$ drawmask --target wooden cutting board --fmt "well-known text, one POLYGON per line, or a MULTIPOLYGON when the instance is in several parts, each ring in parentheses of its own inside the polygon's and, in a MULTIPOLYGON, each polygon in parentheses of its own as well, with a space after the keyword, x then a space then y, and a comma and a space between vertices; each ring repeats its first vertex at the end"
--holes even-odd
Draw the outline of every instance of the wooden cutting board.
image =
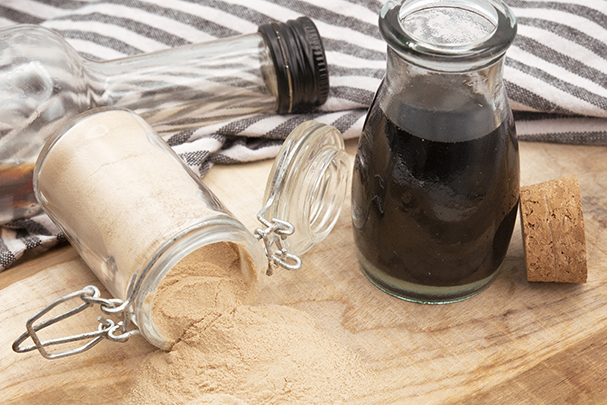
MULTIPOLYGON (((526 281, 520 228, 518 224, 499 277, 488 289, 476 297, 456 304, 437 306, 414 304, 391 297, 371 285, 359 270, 352 239, 349 202, 344 208, 337 226, 328 239, 304 256, 304 268, 297 272, 279 271, 267 280, 257 302, 287 305, 309 313, 329 335, 355 352, 387 380, 394 381, 391 391, 378 395, 376 402, 409 404, 564 403, 607 403, 607 148, 529 143, 520 143, 522 184, 531 184, 573 174, 578 175, 583 199, 587 240, 589 275, 587 285, 567 285, 531 283, 526 281)), ((125 344, 103 342, 87 353, 54 361, 45 360, 36 352, 17 354, 11 350, 12 341, 23 332, 27 318, 53 299, 89 284, 100 286, 103 297, 109 295, 72 249, 65 246, 0 274, 0 402, 7 404, 95 404, 120 401, 141 358, 155 349, 138 335, 125 344)), ((271 161, 246 165, 214 167, 204 181, 249 229, 255 229, 255 212, 260 205, 271 161)), ((96 314, 85 312, 77 319, 55 327, 57 334, 96 329, 96 314)), ((348 142, 350 156, 355 153, 355 142, 348 142)))

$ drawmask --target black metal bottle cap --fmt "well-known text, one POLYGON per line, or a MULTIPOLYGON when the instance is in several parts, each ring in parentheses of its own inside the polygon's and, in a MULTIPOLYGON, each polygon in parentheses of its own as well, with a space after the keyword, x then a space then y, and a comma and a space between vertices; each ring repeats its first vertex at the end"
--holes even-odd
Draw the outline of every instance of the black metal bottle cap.
POLYGON ((278 96, 278 106, 276 111, 280 114, 306 112, 322 104, 327 100, 329 89, 329 77, 324 49, 321 38, 315 25, 309 17, 300 17, 285 23, 275 22, 259 26, 259 30, 268 45, 274 64, 277 78, 278 96))

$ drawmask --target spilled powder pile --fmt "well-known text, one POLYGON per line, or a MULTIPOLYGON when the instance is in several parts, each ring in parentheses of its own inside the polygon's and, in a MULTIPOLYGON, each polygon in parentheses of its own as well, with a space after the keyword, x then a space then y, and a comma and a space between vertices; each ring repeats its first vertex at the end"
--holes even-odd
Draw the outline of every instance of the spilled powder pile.
MULTIPOLYGON (((156 328, 173 344, 195 323, 210 316, 216 316, 239 305, 252 303, 257 295, 257 275, 252 274, 247 279, 241 270, 241 260, 238 247, 235 243, 222 242, 205 246, 195 251, 180 261, 167 275, 160 284, 153 302, 153 317, 156 328)), ((248 266, 252 266, 249 261, 248 266)), ((251 260, 247 258, 242 260, 251 260)))
POLYGON ((154 317, 159 329, 176 341, 170 352, 157 351, 149 355, 141 365, 127 400, 131 404, 177 405, 212 404, 248 405, 261 404, 329 404, 352 403, 369 393, 377 384, 376 380, 352 352, 339 345, 323 332, 307 314, 289 307, 276 305, 255 306, 241 305, 251 299, 247 283, 240 271, 240 259, 235 245, 220 242, 208 250, 195 252, 174 267, 159 288, 154 306, 154 317))

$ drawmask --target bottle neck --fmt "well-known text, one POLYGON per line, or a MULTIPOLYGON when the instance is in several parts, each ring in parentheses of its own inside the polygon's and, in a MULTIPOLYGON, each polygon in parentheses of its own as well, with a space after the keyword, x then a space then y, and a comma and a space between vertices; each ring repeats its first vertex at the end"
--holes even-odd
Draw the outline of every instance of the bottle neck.
POLYGON ((479 137, 490 132, 496 128, 507 118, 509 110, 502 78, 503 57, 488 66, 473 70, 443 72, 416 65, 407 60, 404 56, 388 46, 386 75, 378 96, 379 105, 389 118, 406 131, 431 139, 438 137, 451 141, 455 141, 479 137))
POLYGON ((104 62, 84 61, 89 78, 92 106, 117 106, 133 110, 143 117, 160 133, 174 132, 228 120, 232 117, 241 117, 265 111, 275 111, 277 100, 276 79, 272 60, 263 38, 259 32, 200 44, 196 44, 104 62))

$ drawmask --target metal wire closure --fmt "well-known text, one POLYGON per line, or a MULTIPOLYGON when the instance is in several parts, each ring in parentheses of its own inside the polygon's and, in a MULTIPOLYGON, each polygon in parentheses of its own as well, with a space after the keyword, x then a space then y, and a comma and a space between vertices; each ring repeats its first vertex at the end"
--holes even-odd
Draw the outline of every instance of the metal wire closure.
POLYGON ((272 276, 275 266, 280 266, 288 270, 296 270, 302 267, 302 261, 298 256, 291 254, 283 247, 282 242, 287 236, 292 235, 295 231, 295 227, 289 222, 274 218, 270 222, 261 215, 264 210, 257 214, 257 218, 266 228, 257 228, 254 233, 255 237, 263 241, 265 253, 268 259, 268 266, 265 275, 272 276), (276 249, 273 248, 276 244, 276 249))
POLYGON ((100 290, 95 286, 87 286, 81 290, 69 294, 55 300, 29 319, 26 324, 27 331, 20 336, 12 345, 14 351, 20 353, 27 352, 37 349, 44 358, 53 359, 81 353, 89 349, 105 339, 117 342, 125 342, 132 336, 139 333, 138 329, 126 331, 129 324, 129 319, 125 311, 115 311, 123 305, 123 300, 100 298, 100 290), (123 319, 118 322, 101 316, 98 317, 99 325, 96 331, 43 341, 38 336, 37 332, 45 328, 80 312, 95 304, 99 304, 102 311, 106 314, 122 315, 123 319), (76 307, 35 325, 36 321, 60 304, 79 297, 83 302, 76 307), (45 348, 49 346, 84 340, 90 339, 90 341, 80 347, 50 354, 45 348), (33 345, 21 347, 21 344, 29 337, 33 340, 33 345))
POLYGON ((157 250, 150 260, 141 271, 135 281, 127 300, 100 298, 100 290, 94 286, 88 286, 79 291, 68 294, 52 302, 27 321, 26 326, 27 331, 12 344, 13 351, 20 353, 38 349, 42 356, 48 359, 54 359, 84 352, 94 346, 102 340, 107 339, 121 343, 125 342, 132 336, 141 333, 132 323, 129 314, 129 309, 138 293, 144 280, 157 260, 168 250, 174 241, 191 232, 192 228, 186 228, 178 233, 157 250), (122 319, 117 322, 107 318, 98 316, 99 326, 97 331, 59 338, 41 342, 36 332, 44 328, 78 313, 88 308, 94 304, 99 304, 103 313, 122 319), (34 322, 62 303, 78 297, 84 302, 80 305, 48 320, 34 326, 34 322), (93 339, 80 347, 55 353, 48 353, 44 347, 81 340, 89 339, 93 339), (28 337, 32 338, 34 345, 19 347, 28 337))

